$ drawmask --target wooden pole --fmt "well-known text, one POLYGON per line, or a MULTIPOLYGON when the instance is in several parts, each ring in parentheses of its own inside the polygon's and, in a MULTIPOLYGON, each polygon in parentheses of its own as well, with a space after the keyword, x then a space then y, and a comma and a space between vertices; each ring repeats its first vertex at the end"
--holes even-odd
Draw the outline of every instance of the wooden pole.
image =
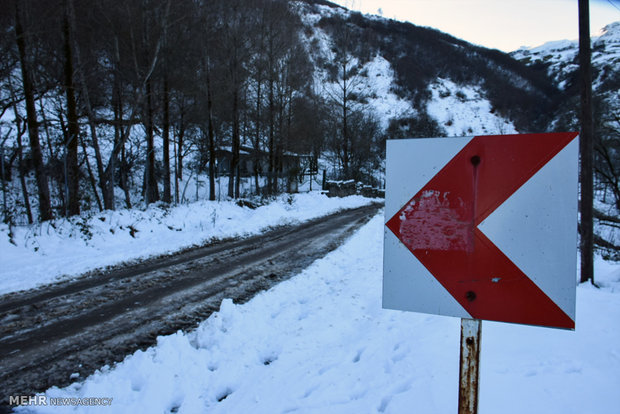
POLYGON ((580 156, 581 160, 580 179, 581 196, 580 201, 581 223, 581 246, 581 273, 580 282, 593 281, 593 139, 592 89, 591 72, 591 62, 589 12, 589 0, 579 0, 579 55, 580 73, 581 109, 580 156))
POLYGON ((477 319, 466 319, 461 319, 460 358, 459 385, 459 414, 476 414, 478 410, 479 376, 479 366, 481 343, 481 321, 477 319))

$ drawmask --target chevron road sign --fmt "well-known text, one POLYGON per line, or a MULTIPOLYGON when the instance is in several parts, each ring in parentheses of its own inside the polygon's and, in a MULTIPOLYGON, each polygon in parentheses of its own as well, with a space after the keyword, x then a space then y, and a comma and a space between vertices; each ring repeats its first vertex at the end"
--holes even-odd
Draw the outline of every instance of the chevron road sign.
POLYGON ((536 134, 393 140, 387 142, 387 151, 383 299, 384 308, 479 319, 571 329, 575 326, 576 263, 577 252, 578 148, 577 132, 536 134))

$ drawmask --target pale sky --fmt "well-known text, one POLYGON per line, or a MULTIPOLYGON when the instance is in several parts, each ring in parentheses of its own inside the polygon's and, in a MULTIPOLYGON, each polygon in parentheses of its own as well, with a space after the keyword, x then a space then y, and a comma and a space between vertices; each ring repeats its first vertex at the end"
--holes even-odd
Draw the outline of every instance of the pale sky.
MULTIPOLYGON (((548 41, 565 39, 574 40, 578 39, 578 0, 330 0, 350 9, 372 14, 382 14, 383 17, 412 22, 417 25, 432 27, 472 43, 509 52, 517 49, 521 46, 538 46, 548 41)), ((596 35, 608 23, 620 20, 620 0, 590 0, 590 26, 592 35, 596 35)))

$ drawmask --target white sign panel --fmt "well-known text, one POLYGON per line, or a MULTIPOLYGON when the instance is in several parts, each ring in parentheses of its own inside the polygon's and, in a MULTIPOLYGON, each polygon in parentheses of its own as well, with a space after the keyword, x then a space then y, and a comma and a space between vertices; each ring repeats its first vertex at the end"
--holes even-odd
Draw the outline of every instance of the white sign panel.
POLYGON ((577 183, 578 141, 576 133, 537 134, 396 140, 387 141, 387 152, 383 302, 385 308, 477 319, 482 319, 574 329, 577 243, 577 183))

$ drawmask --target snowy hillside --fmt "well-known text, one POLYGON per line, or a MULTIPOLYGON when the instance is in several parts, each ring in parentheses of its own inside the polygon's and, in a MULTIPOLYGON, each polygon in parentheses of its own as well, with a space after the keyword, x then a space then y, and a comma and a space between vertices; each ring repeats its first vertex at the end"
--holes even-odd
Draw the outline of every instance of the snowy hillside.
MULTIPOLYGON (((46 392, 47 397, 64 398, 111 397, 113 412, 238 413, 330 413, 337 414, 417 412, 439 414, 457 412, 459 341, 459 319, 381 309, 381 287, 383 216, 379 214, 360 230, 344 245, 291 279, 239 306, 225 299, 219 310, 192 332, 160 337, 156 346, 129 356, 115 367, 104 367, 91 376, 64 389, 52 388, 46 392)), ((519 413, 572 414, 617 412, 620 381, 620 336, 617 326, 620 315, 620 268, 598 261, 596 277, 604 288, 598 290, 588 286, 579 286, 577 293, 577 323, 575 332, 484 321, 482 332, 480 413, 519 413)), ((74 412, 53 407, 30 407, 17 412, 74 412)), ((80 412, 91 412, 90 407, 81 407, 80 412)))
MULTIPOLYGON (((357 58, 351 57, 350 65, 358 68, 357 74, 351 79, 351 92, 362 99, 357 105, 375 116, 384 131, 387 127, 390 119, 410 116, 415 113, 411 102, 396 95, 393 90, 396 82, 393 69, 389 61, 378 53, 373 59, 363 63, 357 58)), ((336 15, 347 19, 350 13, 344 9, 319 5, 314 9, 305 7, 304 3, 299 2, 295 4, 303 22, 310 30, 306 31, 305 39, 310 55, 314 62, 314 82, 317 88, 317 92, 329 98, 338 96, 341 85, 337 80, 331 80, 326 68, 321 66, 320 61, 334 61, 336 57, 333 50, 335 46, 332 38, 317 25, 323 17, 330 17, 336 15)))
MULTIPOLYGON (((529 48, 522 48, 511 53, 512 57, 529 65, 543 64, 547 66, 548 74, 553 77, 561 89, 565 88, 571 77, 578 69, 578 58, 579 44, 577 40, 562 40, 548 42, 540 46, 529 48)), ((595 75, 593 79, 593 89, 596 90, 608 77, 611 73, 620 70, 620 22, 615 22, 602 28, 599 36, 591 37, 592 47, 592 65, 595 70, 595 75)))
POLYGON ((449 80, 439 78, 436 82, 430 85, 432 96, 428 103, 427 109, 429 114, 438 121, 440 126, 447 132, 447 136, 459 136, 505 134, 517 133, 513 124, 496 113, 480 88, 475 86, 460 86, 449 80))
POLYGON ((392 89, 395 83, 393 70, 389 62, 381 56, 377 55, 374 59, 366 64, 362 69, 363 76, 360 80, 358 88, 359 92, 366 92, 369 96, 367 97, 368 105, 380 121, 382 128, 386 128, 390 119, 397 118, 401 118, 413 115, 415 112, 412 106, 411 102, 403 99, 395 94, 392 89))
MULTIPOLYGON (((538 78, 500 52, 477 48, 465 42, 435 30, 397 22, 377 16, 363 15, 335 5, 321 2, 299 1, 293 3, 305 27, 304 38, 315 67, 315 80, 319 94, 329 97, 342 90, 345 84, 341 73, 335 77, 333 63, 337 58, 340 37, 357 39, 347 46, 348 64, 351 68, 350 89, 353 93, 351 105, 373 114, 384 130, 393 121, 429 116, 444 133, 453 136, 475 133, 497 134, 518 131, 517 122, 531 130, 543 113, 511 109, 510 99, 520 99, 520 104, 531 99, 539 105, 551 105, 553 91, 545 84, 546 80, 538 78), (455 95, 459 90, 467 96, 464 100, 455 95), (456 93, 450 97, 448 91, 456 93)), ((412 131, 415 136, 427 136, 424 130, 412 131)))
POLYGON ((578 49, 578 41, 561 40, 548 42, 540 46, 532 48, 522 48, 512 53, 513 57, 527 64, 532 64, 541 62, 549 65, 548 73, 554 76, 554 79, 558 84, 560 88, 566 87, 567 76, 579 68, 576 60, 578 49))

